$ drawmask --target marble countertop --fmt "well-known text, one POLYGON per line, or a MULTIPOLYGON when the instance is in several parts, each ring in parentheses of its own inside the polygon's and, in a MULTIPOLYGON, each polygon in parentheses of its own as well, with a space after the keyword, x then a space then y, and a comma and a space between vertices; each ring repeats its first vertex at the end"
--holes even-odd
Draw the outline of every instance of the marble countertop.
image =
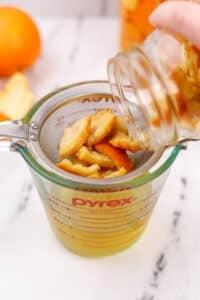
MULTIPOLYGON (((82 258, 67 251, 57 242, 48 224, 46 216, 26 165, 19 154, 0 152, 0 299, 5 300, 67 300, 123 300, 196 300, 200 298, 200 286, 199 282, 200 270, 200 142, 189 145, 188 150, 181 153, 172 168, 171 173, 156 207, 149 225, 145 233, 138 243, 124 252, 107 258, 95 259, 82 258)), ((43 51, 41 57, 31 70, 26 72, 29 78, 34 92, 37 98, 60 86, 79 81, 93 79, 106 79, 106 65, 107 59, 115 54, 118 48, 118 27, 116 19, 107 18, 101 19, 74 18, 70 19, 38 19, 43 38, 43 51)))

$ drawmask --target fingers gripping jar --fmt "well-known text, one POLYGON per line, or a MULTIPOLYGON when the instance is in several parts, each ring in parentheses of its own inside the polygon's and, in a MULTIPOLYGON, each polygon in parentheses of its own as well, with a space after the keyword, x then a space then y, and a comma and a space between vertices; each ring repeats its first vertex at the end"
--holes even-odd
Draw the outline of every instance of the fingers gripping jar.
POLYGON ((108 75, 113 95, 118 103, 122 114, 128 122, 129 131, 132 137, 138 140, 144 148, 155 150, 162 146, 167 146, 179 143, 180 141, 200 138, 200 57, 199 52, 193 45, 179 37, 164 31, 155 30, 145 41, 142 46, 135 45, 127 52, 120 53, 110 60, 108 64, 108 75))

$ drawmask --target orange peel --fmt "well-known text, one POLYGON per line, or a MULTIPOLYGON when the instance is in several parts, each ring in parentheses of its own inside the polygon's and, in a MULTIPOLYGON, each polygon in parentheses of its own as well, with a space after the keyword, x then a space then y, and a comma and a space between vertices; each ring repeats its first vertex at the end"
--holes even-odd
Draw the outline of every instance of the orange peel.
POLYGON ((61 139, 60 142, 59 149, 60 157, 63 158, 73 154, 79 150, 87 140, 90 133, 90 125, 91 117, 87 116, 76 122, 70 127, 69 127, 64 130, 64 134, 61 139))
POLYGON ((99 143, 100 142, 106 137, 110 134, 115 125, 115 121, 116 117, 112 111, 111 109, 103 109, 94 114, 91 118, 91 131, 87 141, 87 146, 92 146, 99 143))
POLYGON ((108 143, 101 143, 96 145, 95 144, 95 149, 99 152, 104 154, 110 157, 118 169, 123 168, 128 172, 132 170, 133 168, 133 163, 125 152, 119 149, 114 148, 113 146, 108 143))

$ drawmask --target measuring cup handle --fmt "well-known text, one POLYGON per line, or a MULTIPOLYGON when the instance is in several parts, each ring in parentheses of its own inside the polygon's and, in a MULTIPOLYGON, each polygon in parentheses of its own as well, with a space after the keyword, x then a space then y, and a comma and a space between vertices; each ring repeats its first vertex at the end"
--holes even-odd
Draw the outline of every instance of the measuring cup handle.
POLYGON ((8 150, 12 150, 12 147, 15 142, 20 141, 28 141, 28 137, 29 127, 28 125, 24 125, 21 121, 7 121, 5 122, 0 122, 0 150, 3 151, 8 150))

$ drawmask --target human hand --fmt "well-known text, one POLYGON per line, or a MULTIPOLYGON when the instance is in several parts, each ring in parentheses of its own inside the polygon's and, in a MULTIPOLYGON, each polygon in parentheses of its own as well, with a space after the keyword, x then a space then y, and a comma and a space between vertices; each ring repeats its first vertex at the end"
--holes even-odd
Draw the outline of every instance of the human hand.
POLYGON ((155 27, 160 28, 166 29, 179 34, 186 39, 192 42, 196 47, 200 49, 200 5, 199 3, 184 1, 168 1, 161 4, 151 15, 149 19, 151 24, 155 27))

